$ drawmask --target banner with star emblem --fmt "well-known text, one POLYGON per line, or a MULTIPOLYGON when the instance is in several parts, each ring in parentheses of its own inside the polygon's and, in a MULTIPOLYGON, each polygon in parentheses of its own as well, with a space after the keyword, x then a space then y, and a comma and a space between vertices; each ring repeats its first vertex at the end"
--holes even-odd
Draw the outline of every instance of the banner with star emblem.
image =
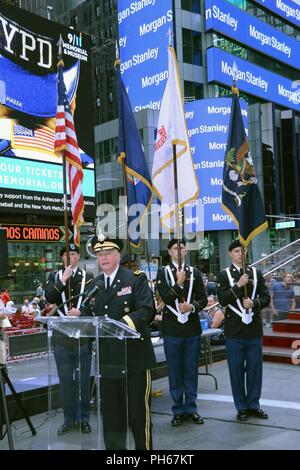
POLYGON ((237 88, 233 88, 233 94, 231 108, 231 114, 227 144, 225 156, 223 175, 222 202, 222 206, 235 222, 238 228, 240 242, 246 247, 252 239, 267 228, 268 226, 265 216, 263 201, 259 189, 252 159, 250 152, 241 112, 237 88))

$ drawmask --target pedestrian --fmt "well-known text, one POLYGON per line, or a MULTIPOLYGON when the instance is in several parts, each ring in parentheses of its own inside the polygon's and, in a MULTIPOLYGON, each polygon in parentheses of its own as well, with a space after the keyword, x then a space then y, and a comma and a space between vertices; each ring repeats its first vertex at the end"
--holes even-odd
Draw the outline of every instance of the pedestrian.
POLYGON ((164 347, 168 369, 169 386, 172 399, 174 403, 172 407, 173 417, 170 423, 174 426, 181 425, 186 419, 195 424, 203 424, 203 419, 197 412, 197 404, 198 370, 201 342, 201 325, 198 313, 207 305, 206 292, 200 272, 195 268, 186 264, 185 259, 187 253, 185 240, 179 240, 181 259, 181 267, 179 263, 178 240, 173 238, 168 242, 168 252, 172 261, 167 266, 159 268, 156 281, 156 285, 161 298, 165 304, 163 312, 161 329, 164 341, 164 347))
MULTIPOLYGON (((78 351, 78 339, 70 338, 63 334, 54 330, 52 338, 52 342, 55 360, 60 384, 61 401, 64 415, 64 422, 56 433, 59 435, 63 435, 80 427, 82 433, 87 433, 91 432, 91 427, 89 423, 90 417, 90 379, 92 352, 92 344, 90 338, 80 338, 80 355, 78 351)), ((79 249, 75 244, 69 243, 70 264, 67 266, 67 261, 66 246, 63 246, 60 251, 64 266, 61 270, 50 273, 45 288, 45 296, 48 302, 58 306, 57 314, 64 316, 74 316, 80 307, 83 299, 83 294, 89 284, 93 280, 93 275, 80 268, 78 264, 80 257, 79 249), (68 288, 68 283, 70 286, 70 291, 68 288)))
POLYGON ((127 433, 128 424, 131 426, 136 450, 152 450, 152 436, 150 410, 151 382, 150 368, 156 365, 155 357, 150 335, 150 330, 149 326, 154 316, 154 308, 153 295, 148 283, 146 275, 141 271, 133 271, 124 266, 120 265, 122 241, 94 237, 92 244, 94 252, 97 256, 99 266, 103 272, 95 281, 100 279, 104 282, 105 288, 99 290, 92 301, 82 314, 106 315, 141 333, 141 338, 124 341, 112 338, 100 338, 101 399, 103 418, 103 434, 106 450, 126 449, 127 433), (128 374, 123 374, 126 369, 128 374))
POLYGON ((271 307, 273 315, 273 319, 276 315, 276 320, 284 320, 288 318, 288 312, 295 310, 296 306, 295 296, 295 292, 293 288, 293 281, 294 281, 292 273, 286 272, 283 276, 283 280, 273 283, 271 290, 271 307))
POLYGON ((250 416, 267 420, 268 416, 260 407, 260 400, 262 385, 262 339, 263 335, 262 320, 260 312, 270 304, 270 295, 261 272, 254 267, 246 266, 245 274, 242 267, 243 263, 242 247, 238 239, 229 245, 229 255, 232 260, 231 266, 220 272, 218 276, 217 293, 221 306, 226 307, 224 323, 225 344, 232 391, 235 406, 237 410, 237 419, 244 422, 250 416))
POLYGON ((24 303, 21 308, 21 312, 26 315, 29 315, 33 313, 33 307, 31 303, 30 303, 28 298, 25 298, 24 301, 24 303))

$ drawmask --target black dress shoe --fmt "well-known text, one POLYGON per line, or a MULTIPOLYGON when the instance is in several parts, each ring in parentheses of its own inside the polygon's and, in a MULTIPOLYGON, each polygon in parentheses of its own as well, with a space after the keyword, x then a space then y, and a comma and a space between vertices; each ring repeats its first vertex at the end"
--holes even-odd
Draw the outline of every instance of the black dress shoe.
POLYGON ((186 419, 186 416, 182 414, 177 414, 179 415, 174 415, 173 419, 171 421, 172 426, 178 426, 182 424, 186 419))
POLYGON ((90 433, 91 431, 91 427, 89 423, 87 422, 81 422, 81 424, 80 428, 82 433, 90 433))
POLYGON ((204 424, 204 420, 203 419, 198 413, 194 412, 194 413, 188 415, 188 417, 187 417, 189 421, 195 424, 204 424))
POLYGON ((268 419, 268 414, 266 413, 261 409, 249 409, 248 412, 248 414, 254 417, 261 419, 268 419))
POLYGON ((75 428, 76 427, 72 424, 69 424, 65 423, 58 429, 57 434, 58 435, 63 435, 69 432, 74 430, 75 428))
POLYGON ((240 421, 244 421, 247 420, 248 416, 248 414, 247 410, 242 410, 238 411, 238 412, 236 416, 236 419, 240 421))

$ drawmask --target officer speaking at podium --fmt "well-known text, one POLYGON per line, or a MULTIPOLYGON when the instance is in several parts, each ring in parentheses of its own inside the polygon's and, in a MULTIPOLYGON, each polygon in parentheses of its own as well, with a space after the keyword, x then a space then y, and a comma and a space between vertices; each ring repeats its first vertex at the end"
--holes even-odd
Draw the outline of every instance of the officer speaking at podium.
MULTIPOLYGON (((91 339, 85 338, 80 339, 80 378, 81 382, 79 385, 78 369, 79 356, 78 353, 78 339, 69 338, 60 332, 53 330, 53 347, 54 353, 60 385, 61 400, 64 414, 64 422, 57 432, 58 435, 63 435, 78 428, 79 424, 83 433, 88 433, 92 431, 89 423, 90 415, 90 380, 92 349, 91 339), (79 398, 79 386, 81 387, 81 391, 80 410, 78 406, 79 398)), ((79 248, 71 242, 69 246, 70 258, 70 265, 67 267, 67 261, 66 246, 63 246, 60 251, 64 265, 64 269, 50 273, 45 289, 45 297, 49 303, 54 303, 59 307, 56 311, 56 315, 63 316, 68 315, 72 316, 80 307, 83 300, 84 292, 88 287, 93 279, 93 274, 82 270, 78 265, 80 257, 79 248), (74 298, 69 302, 67 300, 71 298, 74 298), (70 289, 67 288, 70 283, 70 289)))
POLYGON ((112 338, 100 338, 101 396, 103 419, 103 433, 106 450, 119 450, 126 449, 127 425, 131 426, 136 450, 152 450, 152 439, 150 409, 151 381, 150 369, 155 365, 155 357, 150 335, 149 325, 154 315, 153 296, 145 275, 142 271, 132 271, 124 266, 120 265, 122 241, 93 237, 92 246, 95 254, 97 254, 99 266, 103 272, 95 281, 95 285, 100 278, 105 284, 105 289, 99 289, 94 298, 86 308, 81 310, 83 315, 105 315, 124 324, 141 333, 141 338, 129 340, 125 342, 112 338), (120 369, 127 370, 127 374, 120 375, 120 369))

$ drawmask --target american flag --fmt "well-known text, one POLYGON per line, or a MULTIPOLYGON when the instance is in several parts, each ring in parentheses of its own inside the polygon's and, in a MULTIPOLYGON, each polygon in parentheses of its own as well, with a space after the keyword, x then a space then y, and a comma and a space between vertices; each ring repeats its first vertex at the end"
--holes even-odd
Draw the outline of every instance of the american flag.
POLYGON ((60 154, 63 150, 65 153, 70 191, 73 222, 74 226, 74 242, 78 247, 80 244, 80 226, 84 223, 83 216, 84 206, 82 190, 81 186, 83 178, 82 164, 79 151, 75 129, 73 118, 68 100, 66 94, 66 90, 63 78, 63 61, 58 63, 58 102, 56 118, 56 123, 54 149, 56 154, 60 154))
POLYGON ((31 129, 20 125, 15 123, 14 127, 13 140, 13 145, 15 148, 30 149, 38 149, 45 152, 53 154, 54 138, 54 131, 51 129, 43 126, 39 128, 35 129, 31 129))

